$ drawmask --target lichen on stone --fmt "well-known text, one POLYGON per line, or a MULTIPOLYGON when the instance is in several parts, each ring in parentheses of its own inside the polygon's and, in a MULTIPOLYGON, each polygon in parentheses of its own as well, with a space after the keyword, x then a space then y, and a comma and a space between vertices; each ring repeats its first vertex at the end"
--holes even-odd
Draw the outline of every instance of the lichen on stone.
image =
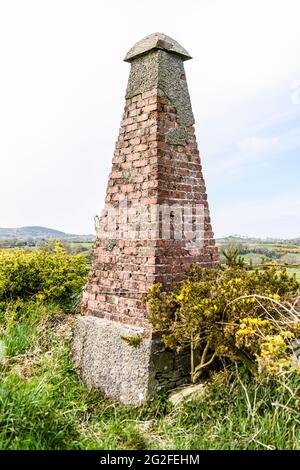
POLYGON ((186 127, 177 127, 179 128, 174 128, 170 129, 168 133, 166 135, 166 142, 170 144, 177 145, 181 145, 185 146, 188 142, 188 131, 186 127))
POLYGON ((143 335, 141 334, 136 334, 138 335, 125 336, 121 336, 121 340, 122 339, 130 346, 136 348, 140 346, 143 339, 143 335))

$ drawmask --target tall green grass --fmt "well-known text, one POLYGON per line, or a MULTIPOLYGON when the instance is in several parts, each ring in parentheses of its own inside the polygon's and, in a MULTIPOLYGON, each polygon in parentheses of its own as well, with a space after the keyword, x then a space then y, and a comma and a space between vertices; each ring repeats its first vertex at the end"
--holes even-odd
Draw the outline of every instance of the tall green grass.
POLYGON ((62 313, 57 306, 32 303, 19 306, 9 305, 1 321, 1 338, 6 346, 6 355, 0 369, 0 449, 225 449, 300 449, 299 379, 294 376, 283 377, 279 380, 262 379, 254 382, 242 369, 225 370, 214 374, 206 385, 206 392, 201 397, 187 402, 175 408, 170 403, 165 392, 143 407, 136 408, 110 402, 98 392, 88 391, 80 381, 70 358, 70 348, 74 318, 62 313))

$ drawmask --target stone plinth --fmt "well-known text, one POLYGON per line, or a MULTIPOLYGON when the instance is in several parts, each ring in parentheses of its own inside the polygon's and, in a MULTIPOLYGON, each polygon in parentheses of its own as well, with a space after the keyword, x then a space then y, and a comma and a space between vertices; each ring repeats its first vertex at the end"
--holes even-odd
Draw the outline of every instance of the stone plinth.
POLYGON ((88 387, 101 389, 108 397, 126 404, 140 405, 157 392, 163 388, 173 388, 188 381, 188 370, 189 360, 188 356, 178 354, 167 350, 159 339, 153 338, 150 332, 143 328, 110 321, 93 317, 81 317, 77 322, 74 333, 73 350, 73 357, 76 363, 80 366, 81 376, 88 387), (128 338, 141 338, 139 345, 131 345, 128 338))

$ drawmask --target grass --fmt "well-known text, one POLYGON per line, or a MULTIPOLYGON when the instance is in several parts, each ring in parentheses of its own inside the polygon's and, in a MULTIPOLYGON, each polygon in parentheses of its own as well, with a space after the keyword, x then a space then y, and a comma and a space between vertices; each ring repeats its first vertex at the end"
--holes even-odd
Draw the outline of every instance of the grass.
POLYGON ((287 268, 287 271, 289 275, 294 275, 294 274, 296 275, 296 279, 300 282, 300 268, 287 268))
POLYGON ((11 304, 2 318, 2 339, 6 344, 5 358, 1 363, 0 380, 0 450, 17 449, 238 449, 300 449, 299 379, 289 377, 276 382, 265 379, 260 382, 251 380, 245 371, 233 369, 226 370, 213 374, 206 386, 206 393, 201 397, 177 407, 172 407, 165 392, 143 407, 136 408, 114 403, 106 399, 98 392, 87 390, 80 381, 70 358, 70 349, 72 330, 75 318, 64 314, 53 304, 47 306, 33 303, 28 307, 16 310, 11 304))
POLYGON ((94 242, 79 242, 67 241, 67 244, 72 248, 82 247, 91 250, 93 248, 94 242))
POLYGON ((177 449, 246 449, 250 450, 261 449, 299 449, 300 427, 300 414, 297 408, 280 408, 279 404, 290 403, 292 399, 296 405, 297 386, 295 386, 292 395, 281 385, 274 383, 267 382, 259 384, 246 379, 242 379, 233 371, 218 374, 210 385, 208 394, 203 396, 202 399, 188 403, 181 409, 180 416, 175 417, 176 426, 172 426, 172 421, 163 427, 163 436, 171 435, 177 449))

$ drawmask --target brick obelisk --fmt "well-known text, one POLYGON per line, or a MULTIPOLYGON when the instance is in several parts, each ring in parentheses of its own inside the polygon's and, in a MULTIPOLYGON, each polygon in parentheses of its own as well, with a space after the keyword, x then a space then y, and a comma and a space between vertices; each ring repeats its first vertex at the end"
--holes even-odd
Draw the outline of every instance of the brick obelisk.
POLYGON ((88 385, 100 388, 110 397, 128 403, 140 403, 162 386, 174 386, 182 380, 185 374, 182 360, 171 352, 164 349, 159 341, 153 338, 147 318, 147 307, 144 300, 145 295, 154 283, 160 283, 167 290, 179 284, 192 264, 214 268, 219 259, 211 227, 207 197, 193 125, 194 121, 183 62, 191 58, 188 52, 174 40, 164 34, 154 33, 135 44, 126 55, 125 61, 132 64, 126 94, 126 102, 108 183, 104 211, 98 220, 97 235, 89 278, 83 297, 83 310, 85 315, 79 319, 75 331, 73 350, 75 361, 80 367, 82 377, 88 385), (137 349, 130 346, 123 338, 146 333, 137 349))

